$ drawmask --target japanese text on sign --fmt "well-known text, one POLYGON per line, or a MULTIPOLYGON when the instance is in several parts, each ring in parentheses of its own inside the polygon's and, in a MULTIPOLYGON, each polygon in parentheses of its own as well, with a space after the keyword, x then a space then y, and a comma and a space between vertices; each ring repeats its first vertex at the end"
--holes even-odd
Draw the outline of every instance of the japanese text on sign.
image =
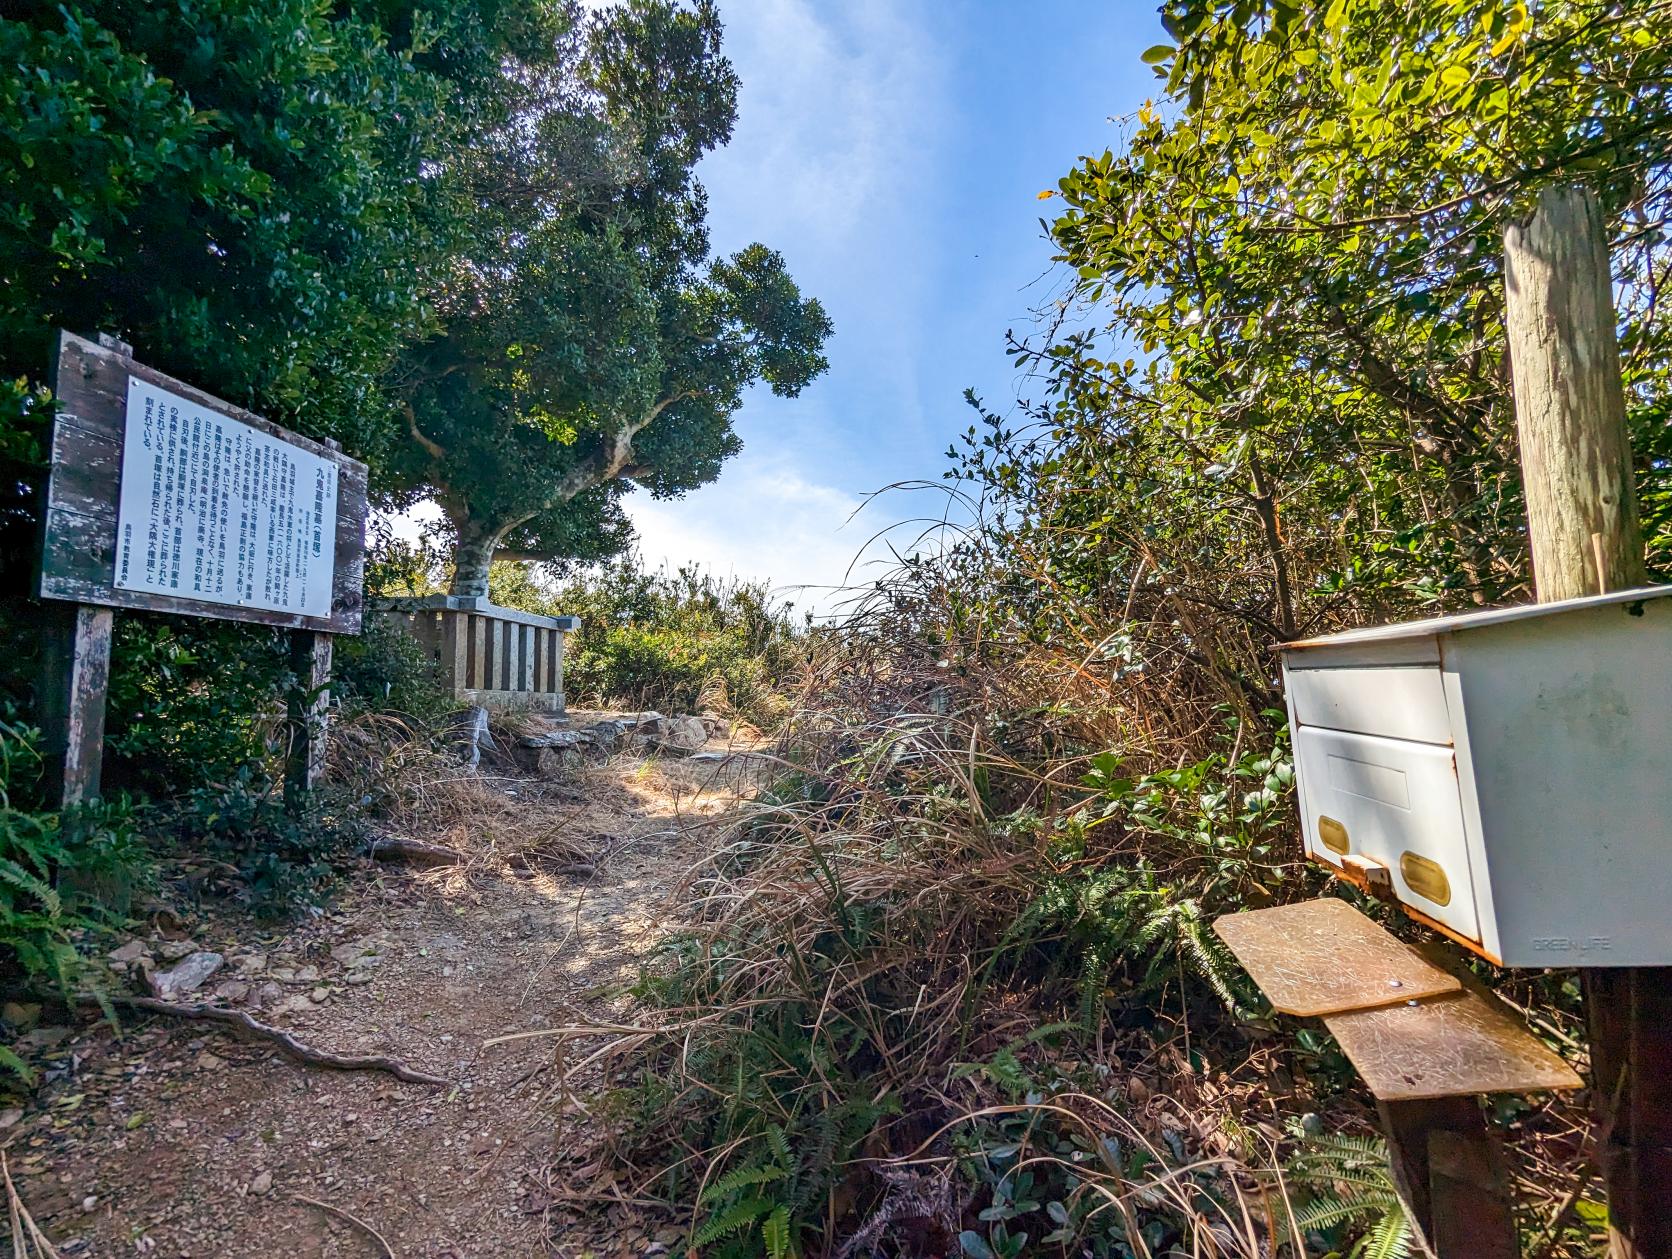
POLYGON ((331 614, 337 506, 337 469, 332 462, 141 379, 129 377, 119 504, 115 588, 324 618, 331 614))

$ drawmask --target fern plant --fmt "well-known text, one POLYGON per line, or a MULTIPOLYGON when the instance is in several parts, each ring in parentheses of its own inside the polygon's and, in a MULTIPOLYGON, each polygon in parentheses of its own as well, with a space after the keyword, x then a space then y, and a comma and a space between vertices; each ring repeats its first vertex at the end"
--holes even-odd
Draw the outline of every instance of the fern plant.
POLYGON ((1416 1244, 1412 1223, 1395 1187, 1387 1147, 1380 1137, 1348 1134, 1333 1134, 1310 1138, 1286 1169, 1292 1186, 1302 1190, 1303 1204, 1291 1208, 1293 1223, 1301 1233, 1320 1233, 1333 1240, 1356 1235, 1348 1254, 1349 1259, 1407 1259, 1416 1244))
POLYGON ((765 1132, 763 1157, 731 1170, 712 1182, 699 1196, 699 1206, 707 1211, 706 1218, 691 1236, 691 1248, 699 1250, 717 1246, 711 1253, 733 1259, 763 1255, 768 1259, 784 1259, 797 1253, 794 1236, 795 1188, 798 1160, 792 1155, 788 1139, 782 1127, 772 1124, 765 1132))
MULTIPOLYGON (((91 806, 75 814, 67 827, 58 813, 32 811, 13 803, 13 787, 39 770, 39 731, 0 711, 0 978, 10 986, 51 986, 68 1001, 83 976, 83 963, 72 936, 106 917, 104 907, 83 892, 134 866, 139 852, 124 810, 113 806, 91 806)), ((0 1045, 0 1067, 30 1081, 30 1067, 12 1050, 0 1045)))

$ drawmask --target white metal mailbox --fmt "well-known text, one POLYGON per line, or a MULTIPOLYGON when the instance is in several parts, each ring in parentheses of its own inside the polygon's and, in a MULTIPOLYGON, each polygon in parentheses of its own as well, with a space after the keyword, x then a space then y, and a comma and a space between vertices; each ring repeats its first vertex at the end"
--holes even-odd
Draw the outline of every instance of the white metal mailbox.
POLYGON ((1285 645, 1284 668, 1307 853, 1497 963, 1517 967, 1672 965, 1672 596, 1672 586, 1367 629, 1285 645))

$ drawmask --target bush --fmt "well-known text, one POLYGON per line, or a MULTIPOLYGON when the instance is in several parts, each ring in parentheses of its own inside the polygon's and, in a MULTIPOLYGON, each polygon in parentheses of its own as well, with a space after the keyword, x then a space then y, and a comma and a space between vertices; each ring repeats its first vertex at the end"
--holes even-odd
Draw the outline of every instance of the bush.
POLYGON ((420 728, 432 726, 457 705, 441 684, 438 665, 415 640, 391 619, 373 614, 367 616, 360 636, 338 638, 333 656, 332 695, 346 713, 385 712, 409 718, 420 728))
POLYGON ((597 703, 682 712, 711 708, 728 711, 761 726, 778 722, 788 710, 787 692, 805 662, 808 636, 796 626, 787 607, 775 605, 764 585, 722 580, 690 568, 652 573, 628 561, 584 572, 561 585, 538 610, 580 616, 582 630, 568 640, 564 684, 571 697, 597 703))
MULTIPOLYGON (((39 731, 20 722, 10 710, 0 712, 0 981, 8 988, 51 986, 69 1001, 82 975, 82 961, 73 941, 78 933, 107 924, 126 908, 127 893, 141 874, 143 853, 124 807, 98 805, 65 817, 56 812, 32 811, 14 805, 13 787, 33 788, 40 771, 39 731)), ((8 1050, 0 1047, 0 1064, 27 1075, 27 1067, 8 1050)))
POLYGON ((364 828, 352 801, 338 799, 331 789, 319 789, 298 814, 286 810, 279 782, 263 779, 253 767, 245 766, 227 780, 199 785, 166 814, 166 828, 188 852, 205 855, 237 877, 228 880, 218 871, 194 887, 239 901, 259 917, 274 921, 324 899, 337 877, 332 861, 363 840, 364 828))
POLYGON ((235 776, 244 766, 261 765, 276 773, 281 744, 286 695, 291 679, 286 632, 261 626, 125 612, 117 616, 110 683, 105 790, 124 788, 167 799, 206 783, 235 776))

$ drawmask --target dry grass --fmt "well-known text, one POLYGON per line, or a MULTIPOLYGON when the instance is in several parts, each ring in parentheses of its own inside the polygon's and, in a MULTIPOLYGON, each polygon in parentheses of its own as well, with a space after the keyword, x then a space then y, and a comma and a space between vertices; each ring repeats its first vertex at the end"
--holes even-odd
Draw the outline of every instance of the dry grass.
MULTIPOLYGON (((1078 849, 1058 844, 1089 796, 1081 783, 1093 755, 1114 748, 1134 777, 1214 758, 1233 765, 1265 738, 1255 696, 1179 648, 1146 648, 1149 668, 1123 671, 1089 623, 1063 646, 994 640, 955 608, 969 603, 950 581, 920 572, 887 590, 815 655, 780 735, 775 789, 740 809, 736 829, 690 872, 681 899, 694 927, 657 978, 651 1007, 627 1024, 561 1028, 562 1060, 578 1069, 651 1058, 650 1074, 668 1087, 622 1156, 638 1173, 632 1193, 647 1196, 675 1166, 686 1178, 674 1196, 699 1221, 698 1188, 758 1159, 768 1129, 807 1134, 811 1118, 860 1101, 878 1111, 832 1171, 803 1241, 809 1254, 835 1254, 845 1237, 898 1238, 906 1198, 973 1224, 971 1157, 999 1121, 1031 1109, 1045 1126, 1110 1137, 1143 1150, 1150 1165, 1140 1174, 1033 1153, 1029 1166, 1063 1175, 1144 1254, 1143 1226, 1165 1220, 1170 1253, 1235 1257, 1306 1251, 1289 1221, 1282 1163, 1295 1149, 1291 1126, 1310 1111, 1331 1131, 1373 1132, 1375 1112, 1349 1079, 1295 1053, 1293 1026, 1234 1018, 1180 958, 1178 974, 1140 992, 1141 955, 1112 963, 1091 1036, 1037 1033, 1078 1021, 1074 953, 1061 920, 1028 916, 1045 887, 1143 863, 1178 896, 1195 897, 1225 861, 1191 836, 1118 818, 1101 819, 1078 849), (986 1067, 1008 1055, 1043 1096, 1027 1106, 986 1067), (937 1187, 955 1165, 964 1179, 952 1206, 937 1187)), ((1515 1134, 1533 1234, 1584 1181, 1571 1102, 1553 1102, 1527 1113, 1515 1134)), ((1245 886, 1312 895, 1293 834, 1275 834, 1269 859, 1250 851, 1218 902, 1235 906, 1245 886)), ((1558 1032, 1569 1025, 1540 989, 1517 994, 1558 1032)), ((1241 677, 1261 675, 1253 652, 1235 662, 1241 677)), ((1549 1256, 1583 1254, 1566 1239, 1548 1247, 1549 1256)))
POLYGON ((375 795, 383 826, 394 833, 451 848, 465 855, 465 866, 496 866, 510 859, 538 859, 555 863, 584 861, 593 856, 584 793, 538 778, 484 767, 475 769, 463 764, 457 752, 396 718, 372 713, 338 725, 332 734, 330 776, 339 783, 366 784, 368 797, 375 795))

